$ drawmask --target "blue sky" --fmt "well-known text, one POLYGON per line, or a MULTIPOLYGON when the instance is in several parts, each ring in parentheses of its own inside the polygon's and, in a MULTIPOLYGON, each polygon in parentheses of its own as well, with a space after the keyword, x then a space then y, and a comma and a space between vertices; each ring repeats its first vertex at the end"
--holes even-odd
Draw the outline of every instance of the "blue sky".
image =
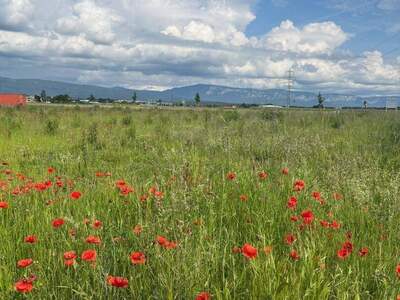
POLYGON ((332 92, 354 94, 400 94, 400 0, 207 0, 51 0, 0 0, 0 76, 16 78, 37 78, 106 86, 120 86, 137 89, 166 89, 170 87, 204 83, 265 89, 286 87, 288 70, 293 69, 296 76, 295 89, 313 92, 332 92))

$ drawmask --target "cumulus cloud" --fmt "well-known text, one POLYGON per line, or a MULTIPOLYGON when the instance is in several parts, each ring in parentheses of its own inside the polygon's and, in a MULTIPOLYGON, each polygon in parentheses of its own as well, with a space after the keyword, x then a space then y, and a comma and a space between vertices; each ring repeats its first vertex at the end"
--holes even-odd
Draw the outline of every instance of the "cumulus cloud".
POLYGON ((379 51, 366 52, 358 59, 338 51, 351 36, 334 22, 311 23, 300 27, 288 20, 257 38, 246 35, 246 28, 256 17, 250 6, 256 1, 234 0, 184 0, 176 1, 154 0, 48 0, 0 0, 3 5, 0 11, 0 66, 11 66, 16 69, 15 74, 30 74, 52 78, 62 79, 62 73, 69 80, 101 85, 159 89, 198 83, 209 83, 247 87, 268 88, 285 88, 287 71, 292 68, 296 71, 297 88, 307 90, 327 90, 388 92, 396 89, 399 72, 400 60, 387 61, 379 51), (41 73, 36 73, 40 64, 41 73))

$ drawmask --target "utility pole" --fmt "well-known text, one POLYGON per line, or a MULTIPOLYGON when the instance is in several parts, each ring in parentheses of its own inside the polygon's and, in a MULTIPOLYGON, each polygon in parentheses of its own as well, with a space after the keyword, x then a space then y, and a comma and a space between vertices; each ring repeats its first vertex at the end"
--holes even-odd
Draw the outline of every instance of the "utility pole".
POLYGON ((292 92, 294 85, 295 78, 294 76, 294 72, 293 68, 289 68, 291 69, 288 72, 288 92, 287 107, 290 108, 291 104, 292 96, 292 92))

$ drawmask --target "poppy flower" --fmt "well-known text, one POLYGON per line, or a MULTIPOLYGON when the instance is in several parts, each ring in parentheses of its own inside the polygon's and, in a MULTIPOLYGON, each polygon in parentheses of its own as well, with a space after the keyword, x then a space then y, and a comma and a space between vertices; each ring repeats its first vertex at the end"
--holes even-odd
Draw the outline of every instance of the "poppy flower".
POLYGON ((338 258, 343 260, 349 256, 350 254, 350 252, 345 248, 343 247, 337 251, 337 256, 338 258))
POLYGON ((169 241, 168 240, 164 247, 167 249, 174 249, 178 246, 177 242, 169 241))
POLYGON ((292 198, 291 196, 287 203, 287 207, 292 210, 296 209, 297 205, 297 201, 298 201, 296 197, 292 196, 292 198))
POLYGON ((99 244, 101 243, 101 239, 99 237, 91 235, 89 235, 86 239, 85 241, 90 244, 99 244))
POLYGON ((20 268, 25 268, 29 266, 33 263, 33 260, 29 258, 27 259, 22 259, 18 261, 17 266, 20 268))
POLYGON ((289 169, 286 167, 282 169, 281 172, 283 175, 288 175, 289 173, 289 169))
POLYGON ((366 247, 364 247, 360 249, 359 252, 359 256, 363 257, 367 255, 368 255, 369 251, 370 250, 366 247))
POLYGON ((146 260, 144 253, 140 252, 134 252, 130 254, 131 263, 134 265, 145 264, 146 260))
POLYGON ((127 278, 120 277, 108 276, 107 279, 107 283, 112 286, 120 288, 127 288, 129 283, 127 278))
POLYGON ((95 220, 93 223, 93 228, 98 229, 101 227, 102 227, 102 222, 98 220, 95 220))
POLYGON ((136 225, 133 229, 133 233, 136 235, 140 235, 142 231, 142 226, 138 224, 139 225, 136 225))
POLYGON ((396 267, 396 273, 399 278, 400 278, 400 265, 399 263, 396 267))
POLYGON ((291 245, 293 244, 296 239, 296 237, 295 236, 291 234, 287 234, 285 237, 285 240, 286 244, 291 245))
POLYGON ((330 226, 329 222, 325 220, 321 220, 320 223, 322 227, 327 228, 330 226))
POLYGON ((346 249, 350 254, 353 250, 353 245, 350 241, 346 241, 343 245, 342 248, 346 249))
POLYGON ((267 179, 268 175, 269 174, 264 171, 260 172, 258 175, 259 179, 263 180, 267 179))
POLYGON ((232 181, 233 180, 236 178, 236 174, 233 172, 229 172, 226 177, 227 177, 227 179, 232 181))
POLYGON ((64 265, 67 267, 73 266, 76 262, 76 260, 74 259, 66 259, 68 260, 64 260, 64 265))
POLYGON ((65 251, 63 255, 64 259, 69 260, 77 258, 77 255, 75 251, 67 251, 66 253, 65 251))
POLYGON ((17 281, 14 286, 15 290, 20 293, 30 293, 33 288, 33 282, 29 280, 25 279, 24 279, 17 281))
POLYGON ((70 195, 71 198, 75 200, 77 200, 82 196, 81 192, 77 191, 73 191, 70 195))
POLYGON ((8 208, 8 203, 4 201, 1 201, 0 204, 0 209, 4 209, 8 208))
POLYGON ((312 196, 314 199, 318 201, 321 200, 321 193, 316 191, 314 191, 313 193, 312 191, 312 196))
POLYGON ((296 250, 292 250, 290 253, 290 255, 291 259, 295 260, 299 260, 300 258, 300 257, 297 252, 296 250))
POLYGON ((143 202, 147 201, 149 197, 148 194, 144 194, 140 196, 140 201, 143 202))
POLYGON ((248 200, 248 196, 243 194, 241 195, 240 196, 240 200, 244 202, 246 202, 248 200))
POLYGON ((330 225, 330 227, 336 230, 340 228, 341 226, 341 224, 334 220, 330 225))
POLYGON ((302 191, 305 187, 305 182, 302 180, 296 180, 294 184, 294 190, 297 191, 302 191))
POLYGON ((59 219, 55 219, 52 221, 52 225, 54 228, 58 228, 60 227, 65 223, 63 219, 61 218, 57 218, 59 219))
POLYGON ((55 168, 51 167, 49 167, 47 171, 48 171, 49 175, 50 174, 55 172, 55 168))
POLYGON ((308 225, 312 223, 314 218, 314 216, 311 210, 306 210, 301 213, 301 215, 303 219, 303 223, 308 225))
POLYGON ((30 236, 26 236, 24 240, 26 243, 30 243, 32 244, 37 242, 37 237, 34 235, 28 235, 30 236))
POLYGON ((298 221, 298 217, 294 215, 290 217, 290 220, 293 222, 297 222, 298 221))
POLYGON ((86 250, 82 252, 81 257, 81 259, 86 261, 91 262, 95 261, 97 257, 97 254, 96 250, 95 250, 89 249, 91 250, 86 250))
POLYGON ((199 293, 196 297, 195 300, 210 300, 211 298, 210 294, 207 292, 203 292, 199 293))
POLYGON ((257 257, 258 253, 258 252, 257 248, 256 248, 251 245, 247 243, 243 245, 242 249, 242 253, 245 257, 249 259, 253 259, 257 257))
POLYGON ((162 246, 166 245, 168 242, 168 241, 165 237, 161 236, 157 236, 156 240, 159 245, 162 246))
POLYGON ((154 196, 159 199, 162 199, 164 197, 164 193, 160 191, 155 191, 154 196))

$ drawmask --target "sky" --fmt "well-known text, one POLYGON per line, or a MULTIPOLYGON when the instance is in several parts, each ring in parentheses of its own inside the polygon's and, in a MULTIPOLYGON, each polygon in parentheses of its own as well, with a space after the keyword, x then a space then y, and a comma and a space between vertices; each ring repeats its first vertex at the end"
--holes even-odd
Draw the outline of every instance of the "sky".
POLYGON ((291 68, 295 75, 295 89, 301 91, 366 95, 385 95, 400 94, 400 0, 169 0, 0 0, 0 76, 15 78, 34 78, 106 86, 118 86, 135 89, 151 89, 160 90, 199 83, 264 89, 275 88, 286 88, 288 72, 291 68))

